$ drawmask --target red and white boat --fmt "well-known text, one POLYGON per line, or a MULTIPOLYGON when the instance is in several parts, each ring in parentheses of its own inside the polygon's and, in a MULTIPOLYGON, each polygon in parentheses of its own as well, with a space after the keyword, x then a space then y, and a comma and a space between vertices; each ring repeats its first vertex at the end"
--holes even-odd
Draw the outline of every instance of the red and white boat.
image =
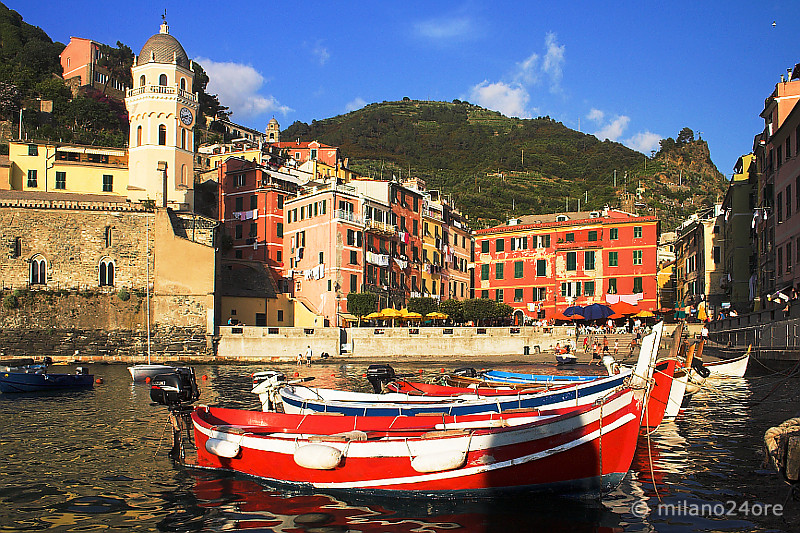
POLYGON ((192 412, 198 467, 239 472, 295 488, 313 488, 333 492, 363 493, 413 497, 487 497, 503 492, 526 491, 605 493, 616 488, 630 467, 636 445, 642 409, 642 393, 626 387, 611 392, 594 404, 554 411, 525 410, 521 412, 458 416, 362 417, 287 414, 199 407, 192 412))

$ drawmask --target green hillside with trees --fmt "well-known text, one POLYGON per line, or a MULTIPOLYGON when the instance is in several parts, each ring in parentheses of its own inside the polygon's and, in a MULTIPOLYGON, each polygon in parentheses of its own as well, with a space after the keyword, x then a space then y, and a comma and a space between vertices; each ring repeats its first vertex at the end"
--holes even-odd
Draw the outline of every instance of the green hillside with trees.
POLYGON ((437 189, 449 196, 458 208, 470 217, 475 228, 494 225, 514 216, 578 209, 599 209, 606 205, 628 205, 643 214, 655 214, 665 219, 665 230, 702 205, 713 202, 725 189, 724 178, 711 163, 706 142, 695 139, 691 130, 685 129, 678 141, 666 139, 657 155, 647 156, 612 141, 600 141, 592 135, 575 131, 548 117, 529 119, 510 118, 464 101, 442 102, 405 100, 371 104, 357 111, 308 124, 296 122, 282 132, 282 139, 315 140, 342 148, 351 168, 365 175, 381 179, 417 176, 426 180, 429 189, 437 189))

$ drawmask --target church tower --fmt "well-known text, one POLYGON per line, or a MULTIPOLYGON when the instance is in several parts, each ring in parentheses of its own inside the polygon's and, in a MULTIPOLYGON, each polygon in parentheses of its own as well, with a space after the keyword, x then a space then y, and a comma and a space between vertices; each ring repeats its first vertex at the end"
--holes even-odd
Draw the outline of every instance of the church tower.
POLYGON ((280 141, 280 126, 277 120, 273 117, 269 122, 266 129, 267 139, 268 143, 276 143, 280 141))
POLYGON ((192 65, 180 42, 169 34, 168 24, 163 20, 159 33, 152 36, 145 43, 132 68, 134 88, 128 91, 125 101, 129 116, 129 179, 128 196, 132 201, 154 200, 157 207, 170 207, 177 210, 193 210, 193 192, 194 130, 199 106, 197 95, 192 92, 194 76, 192 65))

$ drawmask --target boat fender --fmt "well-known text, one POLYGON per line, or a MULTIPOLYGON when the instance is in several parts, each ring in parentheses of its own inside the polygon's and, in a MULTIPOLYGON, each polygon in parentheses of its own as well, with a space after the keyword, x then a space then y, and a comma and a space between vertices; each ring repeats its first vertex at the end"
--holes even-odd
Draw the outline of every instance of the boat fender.
POLYGON ((698 359, 693 359, 691 365, 697 374, 706 379, 711 373, 709 369, 704 366, 702 360, 698 359))
POLYGON ((238 443, 222 439, 210 438, 206 441, 205 448, 208 452, 219 457, 232 458, 236 457, 240 451, 240 447, 238 443))
POLYGON ((450 450, 440 452, 418 455, 411 459, 411 465, 414 470, 421 473, 437 472, 461 468, 465 464, 467 455, 466 451, 450 450))
POLYGON ((335 468, 341 463, 342 457, 342 452, 338 449, 333 447, 320 444, 310 444, 300 447, 295 451, 294 456, 295 463, 304 468, 319 470, 330 470, 335 468))

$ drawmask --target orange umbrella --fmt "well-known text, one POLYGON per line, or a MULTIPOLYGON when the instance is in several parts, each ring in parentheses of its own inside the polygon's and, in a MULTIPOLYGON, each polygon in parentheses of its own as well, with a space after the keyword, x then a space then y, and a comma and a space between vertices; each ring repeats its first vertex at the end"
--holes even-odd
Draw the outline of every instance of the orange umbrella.
POLYGON ((620 319, 625 317, 625 315, 618 313, 616 313, 608 317, 610 319, 620 319))
POLYGON ((622 315, 633 315, 639 312, 641 309, 636 306, 623 301, 618 302, 610 305, 611 309, 617 314, 622 315))

